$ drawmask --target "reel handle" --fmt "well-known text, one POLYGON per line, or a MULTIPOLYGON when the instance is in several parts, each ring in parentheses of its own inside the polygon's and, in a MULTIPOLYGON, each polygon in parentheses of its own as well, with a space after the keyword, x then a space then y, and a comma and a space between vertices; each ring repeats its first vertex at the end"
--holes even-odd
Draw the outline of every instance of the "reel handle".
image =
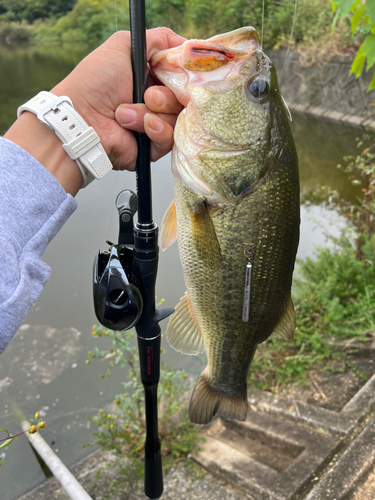
POLYGON ((129 190, 122 190, 118 195, 115 202, 119 215, 119 237, 118 244, 125 244, 132 245, 134 242, 133 231, 134 223, 133 219, 138 207, 138 200, 137 196, 133 191, 129 190))

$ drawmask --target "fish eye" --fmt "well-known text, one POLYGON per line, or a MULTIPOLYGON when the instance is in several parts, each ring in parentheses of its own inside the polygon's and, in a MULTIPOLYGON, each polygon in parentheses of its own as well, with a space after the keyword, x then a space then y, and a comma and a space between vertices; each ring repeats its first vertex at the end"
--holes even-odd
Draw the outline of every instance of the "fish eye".
POLYGON ((255 76, 248 81, 246 87, 247 93, 254 101, 254 99, 261 101, 265 99, 268 95, 270 90, 268 82, 263 78, 259 76, 255 76))

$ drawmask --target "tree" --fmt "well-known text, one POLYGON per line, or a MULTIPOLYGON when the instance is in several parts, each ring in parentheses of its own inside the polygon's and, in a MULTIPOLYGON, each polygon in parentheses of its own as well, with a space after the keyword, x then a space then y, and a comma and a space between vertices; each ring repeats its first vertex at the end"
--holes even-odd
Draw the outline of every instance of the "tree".
POLYGON ((29 24, 40 18, 44 19, 52 17, 60 17, 66 15, 74 6, 77 0, 0 0, 0 15, 3 15, 7 19, 11 21, 21 21, 26 20, 29 24))

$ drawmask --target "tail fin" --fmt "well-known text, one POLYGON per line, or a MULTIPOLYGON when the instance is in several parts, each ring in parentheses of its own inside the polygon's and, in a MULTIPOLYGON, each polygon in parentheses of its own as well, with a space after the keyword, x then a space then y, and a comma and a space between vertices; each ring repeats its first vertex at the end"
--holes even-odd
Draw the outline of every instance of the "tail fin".
POLYGON ((228 419, 243 421, 246 419, 247 411, 247 393, 246 388, 243 395, 235 398, 232 398, 222 395, 213 389, 210 385, 207 367, 198 379, 191 398, 189 412, 190 422, 198 424, 207 424, 213 419, 215 415, 220 415, 228 419))

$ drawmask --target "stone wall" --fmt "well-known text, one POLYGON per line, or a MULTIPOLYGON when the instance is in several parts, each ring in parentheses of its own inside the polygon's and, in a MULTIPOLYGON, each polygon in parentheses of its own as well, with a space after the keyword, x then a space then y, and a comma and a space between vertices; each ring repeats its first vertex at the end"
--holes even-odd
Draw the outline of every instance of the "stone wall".
POLYGON ((290 51, 285 64, 287 52, 285 48, 281 50, 267 52, 277 69, 282 94, 291 110, 315 115, 335 120, 348 122, 356 125, 369 126, 375 129, 375 108, 371 107, 371 103, 375 101, 375 91, 366 92, 373 74, 372 69, 367 73, 362 74, 360 78, 356 79, 354 74, 348 76, 354 56, 336 56, 325 64, 316 63, 311 66, 301 66, 300 57, 297 51, 290 51))

